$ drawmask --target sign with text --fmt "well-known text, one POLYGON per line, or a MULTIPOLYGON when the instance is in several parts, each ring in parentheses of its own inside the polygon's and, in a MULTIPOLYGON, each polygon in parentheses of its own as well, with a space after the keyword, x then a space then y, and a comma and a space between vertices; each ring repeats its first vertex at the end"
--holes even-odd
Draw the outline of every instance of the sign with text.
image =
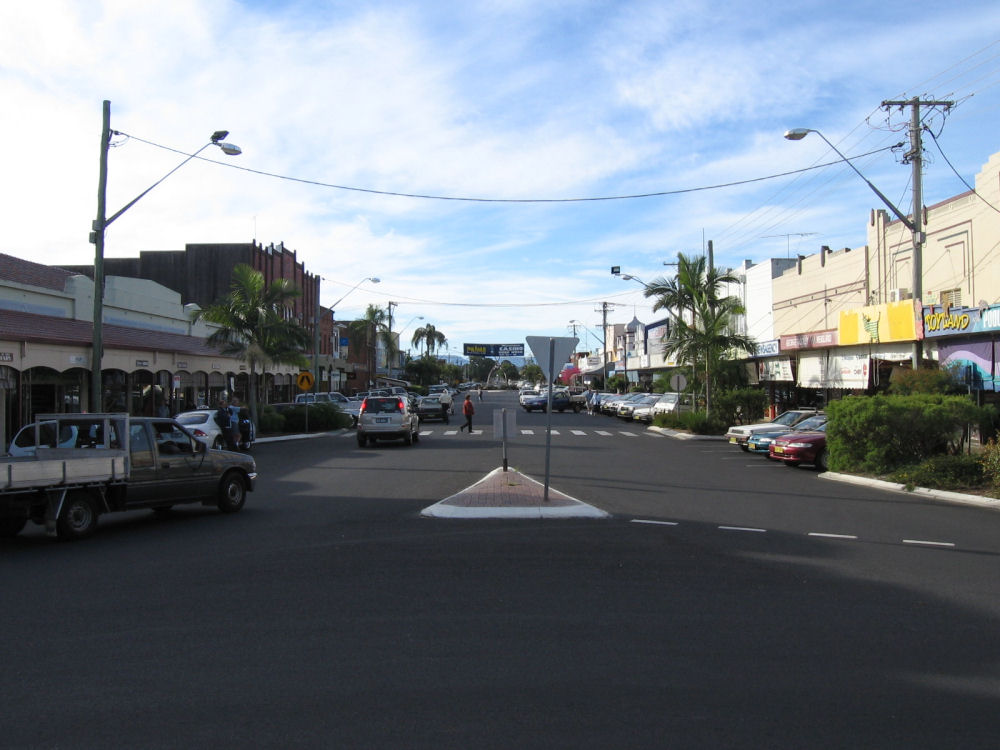
POLYGON ((524 344, 475 344, 465 343, 463 346, 463 354, 466 356, 501 357, 523 357, 525 351, 524 344))

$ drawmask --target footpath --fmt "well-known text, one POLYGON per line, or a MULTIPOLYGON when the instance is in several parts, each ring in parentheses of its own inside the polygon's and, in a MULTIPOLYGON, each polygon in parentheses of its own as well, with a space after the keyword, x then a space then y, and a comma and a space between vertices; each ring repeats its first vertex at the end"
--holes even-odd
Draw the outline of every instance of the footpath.
MULTIPOLYGON (((497 468, 469 487, 423 510, 420 515, 427 517, 460 519, 509 518, 610 518, 608 513, 549 487, 547 493, 542 483, 513 469, 497 468)), ((1000 499, 971 494, 924 488, 907 489, 905 485, 876 479, 827 471, 819 474, 819 478, 895 492, 915 497, 1000 510, 1000 499)), ((267 436, 256 439, 258 443, 311 439, 342 435, 349 430, 341 429, 329 432, 267 436)), ((724 440, 723 436, 704 436, 650 426, 648 429, 678 440, 724 440)))

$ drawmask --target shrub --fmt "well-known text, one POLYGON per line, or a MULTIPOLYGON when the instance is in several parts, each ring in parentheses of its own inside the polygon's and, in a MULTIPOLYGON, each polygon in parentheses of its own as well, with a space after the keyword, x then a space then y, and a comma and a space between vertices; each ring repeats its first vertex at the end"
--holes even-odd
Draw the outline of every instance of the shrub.
POLYGON ((333 403, 320 403, 308 406, 308 416, 306 406, 297 406, 288 410, 284 413, 285 423, 285 432, 305 432, 308 419, 308 431, 321 431, 345 427, 350 424, 350 418, 339 410, 333 403))
POLYGON ((723 434, 728 426, 715 415, 708 416, 703 412, 683 412, 681 413, 662 414, 656 416, 653 421, 653 425, 669 429, 687 430, 695 434, 723 434))
POLYGON ((906 466, 897 469, 888 476, 891 480, 904 484, 909 488, 917 486, 926 488, 949 489, 978 488, 984 484, 984 465, 978 456, 963 455, 940 455, 931 457, 918 464, 906 466))
POLYGON ((916 394, 908 396, 851 396, 830 403, 827 408, 830 419, 827 429, 827 440, 831 466, 834 470, 885 473, 939 454, 960 452, 966 425, 980 422, 984 412, 966 397, 935 394, 916 394))
POLYGON ((768 402, 768 398, 765 392, 757 388, 740 388, 721 392, 713 396, 712 410, 715 415, 728 426, 735 424, 747 424, 756 422, 764 419, 768 402))
POLYGON ((283 432, 285 428, 285 419, 283 415, 279 413, 270 405, 263 405, 258 415, 258 431, 261 433, 270 433, 283 432))
POLYGON ((991 439, 984 446, 979 459, 981 463, 985 478, 991 483, 994 488, 1000 489, 1000 445, 995 440, 991 439))

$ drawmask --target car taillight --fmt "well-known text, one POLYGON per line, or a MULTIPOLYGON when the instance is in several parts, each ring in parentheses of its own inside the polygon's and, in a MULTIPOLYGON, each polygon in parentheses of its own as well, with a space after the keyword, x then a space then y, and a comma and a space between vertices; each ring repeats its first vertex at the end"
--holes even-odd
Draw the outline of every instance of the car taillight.
POLYGON ((208 437, 207 433, 199 429, 193 427, 192 432, 196 437, 208 437))
POLYGON ((359 413, 364 413, 367 409, 367 399, 364 399, 362 402, 359 413))
POLYGON ((398 399, 398 410, 401 412, 405 411, 404 410, 404 403, 402 399, 398 399))

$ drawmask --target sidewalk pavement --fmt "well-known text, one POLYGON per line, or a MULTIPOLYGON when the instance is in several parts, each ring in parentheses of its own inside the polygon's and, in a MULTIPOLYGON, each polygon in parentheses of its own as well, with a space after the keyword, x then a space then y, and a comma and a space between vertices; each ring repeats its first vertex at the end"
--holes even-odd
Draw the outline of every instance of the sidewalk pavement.
MULTIPOLYGON (((476 483, 456 494, 423 510, 421 516, 443 518, 607 518, 609 514, 551 488, 546 501, 543 484, 515 470, 504 471, 500 467, 476 483)), ((1000 510, 1000 499, 971 494, 924 488, 908 489, 902 484, 864 477, 827 471, 819 474, 819 478, 905 494, 909 496, 1000 510)), ((326 437, 343 434, 346 428, 328 432, 261 437, 256 442, 262 443, 326 437)), ((695 435, 665 428, 649 427, 648 429, 675 439, 688 440, 724 440, 722 435, 695 435)))

